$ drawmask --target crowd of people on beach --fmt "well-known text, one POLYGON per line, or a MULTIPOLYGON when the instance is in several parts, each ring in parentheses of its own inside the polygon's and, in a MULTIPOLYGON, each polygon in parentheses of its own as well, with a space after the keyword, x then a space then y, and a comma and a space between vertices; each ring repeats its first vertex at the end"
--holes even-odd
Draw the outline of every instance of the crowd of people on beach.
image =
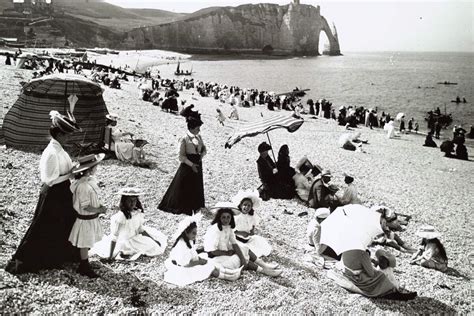
MULTIPOLYGON (((229 103, 233 108, 229 118, 240 119, 236 107, 266 106, 269 110, 289 110, 299 116, 307 111, 300 102, 298 89, 282 97, 270 92, 247 89, 207 82, 196 82, 192 79, 172 80, 150 75, 148 79, 138 81, 139 97, 169 112, 185 117, 187 129, 180 140, 178 156, 180 164, 157 209, 169 213, 186 215, 179 223, 170 241, 171 249, 165 265, 164 281, 179 286, 184 286, 213 277, 230 281, 238 280, 246 269, 271 277, 280 277, 285 268, 266 259, 272 252, 272 240, 263 237, 258 228, 261 220, 258 214, 264 201, 271 199, 295 199, 309 209, 303 216, 314 213, 307 226, 304 244, 314 263, 322 263, 321 268, 331 268, 329 276, 335 283, 348 290, 365 296, 401 300, 413 300, 418 293, 401 288, 393 272, 397 264, 394 255, 383 247, 389 247, 412 255, 410 263, 445 272, 448 268, 447 254, 439 238, 441 234, 432 225, 421 226, 416 234, 422 239, 418 249, 407 244, 400 236, 411 217, 397 213, 383 205, 367 207, 373 201, 361 201, 356 185, 357 176, 348 172, 343 174, 345 186, 342 190, 331 182, 333 175, 327 168, 312 163, 304 156, 292 167, 289 145, 282 145, 278 152, 278 160, 271 156, 272 146, 265 142, 259 143, 256 164, 261 186, 255 189, 237 188, 234 196, 211 207, 206 207, 203 174, 207 148, 200 132, 203 122, 199 113, 193 110, 193 105, 178 104, 179 90, 194 89, 201 97, 209 97, 229 103), (371 237, 371 242, 364 247, 340 251, 323 242, 323 227, 340 213, 365 214, 376 219, 380 233, 371 237), (212 214, 213 219, 202 237, 203 247, 198 247, 198 227, 204 214, 212 214)), ((141 256, 162 256, 168 248, 168 237, 156 229, 146 225, 145 211, 139 197, 145 193, 139 188, 132 187, 116 188, 120 199, 118 210, 110 219, 110 234, 105 236, 99 219, 106 211, 100 192, 100 163, 106 157, 104 153, 81 156, 74 164, 63 147, 69 135, 80 129, 72 116, 64 116, 52 110, 51 114, 50 142, 43 152, 40 162, 41 192, 32 222, 5 270, 12 273, 36 272, 43 269, 62 268, 66 262, 78 263, 77 273, 90 278, 97 278, 100 274, 89 264, 89 256, 97 255, 107 262, 114 260, 136 260, 141 256)), ((314 102, 310 98, 308 115, 335 120, 348 131, 361 123, 370 128, 388 126, 388 138, 394 137, 394 119, 387 113, 377 114, 378 108, 366 109, 362 107, 340 106, 337 116, 331 102, 321 99, 314 102)), ((115 154, 117 159, 138 165, 146 163, 144 148, 146 140, 128 141, 123 138, 134 135, 116 129, 118 115, 108 113, 103 147, 115 154)), ((357 151, 366 140, 358 133, 341 135, 339 145, 346 150, 357 151)), ((113 76, 103 69, 96 68, 91 73, 92 79, 109 86, 115 79, 120 87, 121 77, 113 76)), ((465 133, 457 128, 452 139, 459 159, 463 155, 465 133)), ((404 115, 397 118, 400 134, 405 131, 404 115)), ((418 131, 418 124, 412 118, 408 123, 408 130, 418 131)), ((227 117, 220 109, 216 117, 223 126, 227 117)))

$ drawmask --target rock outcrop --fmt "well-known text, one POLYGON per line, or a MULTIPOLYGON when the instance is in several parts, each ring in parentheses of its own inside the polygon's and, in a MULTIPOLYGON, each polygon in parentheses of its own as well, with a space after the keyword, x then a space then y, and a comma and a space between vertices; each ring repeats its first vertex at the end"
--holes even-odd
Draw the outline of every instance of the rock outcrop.
POLYGON ((180 21, 154 26, 137 28, 127 32, 125 38, 119 47, 125 49, 162 49, 193 53, 242 53, 280 55, 319 55, 318 47, 320 32, 324 30, 329 40, 331 55, 340 55, 340 49, 337 37, 332 32, 325 18, 320 15, 320 7, 292 3, 284 6, 273 4, 242 5, 237 7, 221 7, 208 9, 197 12, 180 21))

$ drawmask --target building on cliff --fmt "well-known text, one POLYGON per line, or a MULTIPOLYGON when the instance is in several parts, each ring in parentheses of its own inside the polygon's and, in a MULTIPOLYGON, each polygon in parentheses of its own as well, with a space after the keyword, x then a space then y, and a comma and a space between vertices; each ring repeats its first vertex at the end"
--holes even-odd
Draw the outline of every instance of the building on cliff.
POLYGON ((316 6, 300 4, 298 0, 294 0, 290 4, 282 6, 274 4, 267 4, 243 5, 235 7, 221 7, 210 9, 205 9, 189 15, 187 18, 174 22, 153 26, 137 28, 127 32, 125 38, 119 47, 131 49, 163 49, 191 53, 221 53, 225 54, 240 53, 282 55, 305 55, 312 56, 321 54, 318 50, 320 33, 325 32, 329 41, 329 55, 340 55, 340 47, 337 37, 332 31, 327 21, 320 13, 320 7, 316 6))

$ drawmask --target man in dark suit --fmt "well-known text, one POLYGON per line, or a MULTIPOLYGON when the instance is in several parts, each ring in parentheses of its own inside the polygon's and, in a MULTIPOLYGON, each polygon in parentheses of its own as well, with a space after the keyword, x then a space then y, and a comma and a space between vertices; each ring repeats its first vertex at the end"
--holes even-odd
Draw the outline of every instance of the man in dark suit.
POLYGON ((278 198, 278 180, 276 176, 278 171, 275 163, 269 155, 267 151, 271 150, 271 146, 265 142, 263 142, 258 146, 258 150, 260 155, 257 161, 258 173, 263 186, 260 188, 261 196, 265 201, 271 197, 278 198))

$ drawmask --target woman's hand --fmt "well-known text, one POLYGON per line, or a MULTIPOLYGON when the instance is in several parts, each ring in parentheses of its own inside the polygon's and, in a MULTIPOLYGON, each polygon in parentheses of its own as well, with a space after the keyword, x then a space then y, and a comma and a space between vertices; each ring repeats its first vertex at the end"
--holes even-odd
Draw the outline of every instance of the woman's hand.
POLYGON ((191 167, 193 171, 193 172, 198 173, 198 166, 195 164, 194 163, 191 167))

